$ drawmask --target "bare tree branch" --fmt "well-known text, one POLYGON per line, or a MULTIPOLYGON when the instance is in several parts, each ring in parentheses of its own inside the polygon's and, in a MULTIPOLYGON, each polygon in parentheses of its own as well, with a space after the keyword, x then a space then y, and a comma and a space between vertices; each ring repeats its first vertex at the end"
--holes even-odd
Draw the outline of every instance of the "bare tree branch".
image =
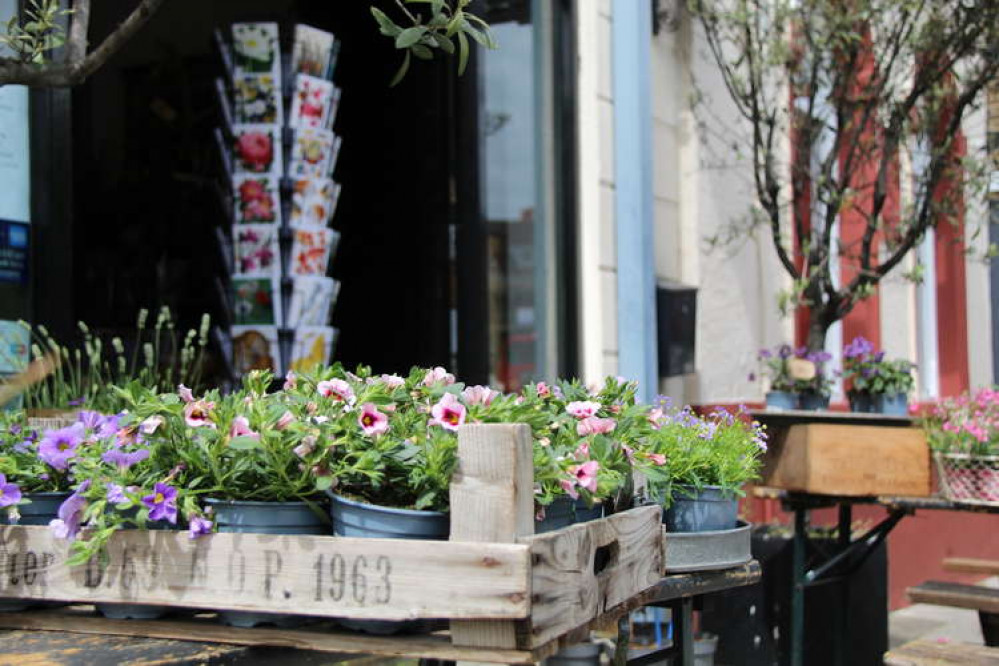
POLYGON ((89 21, 90 0, 76 0, 67 47, 67 57, 63 62, 47 64, 27 63, 8 58, 0 58, 0 85, 15 84, 39 87, 66 87, 79 84, 106 62, 143 26, 157 9, 163 4, 164 0, 143 0, 130 14, 95 50, 85 55, 88 43, 87 36, 89 21))

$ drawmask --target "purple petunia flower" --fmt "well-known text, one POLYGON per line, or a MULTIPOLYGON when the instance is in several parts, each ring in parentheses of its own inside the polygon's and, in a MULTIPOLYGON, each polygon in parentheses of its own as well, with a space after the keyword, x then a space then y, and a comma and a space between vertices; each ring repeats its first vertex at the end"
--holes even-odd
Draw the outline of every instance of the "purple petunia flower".
POLYGON ((106 484, 107 491, 106 496, 107 501, 112 504, 121 504, 129 501, 127 497, 124 493, 123 487, 112 482, 106 484))
POLYGON ((844 356, 849 359, 863 357, 873 352, 874 348, 873 344, 862 336, 858 336, 844 348, 844 356))
POLYGON ((101 459, 106 463, 118 466, 122 470, 127 469, 136 464, 146 459, 150 456, 150 451, 146 448, 140 448, 134 451, 127 451, 118 447, 114 447, 102 454, 101 459))
POLYGON ((793 353, 792 349, 789 345, 785 344, 779 347, 778 354, 781 359, 787 359, 791 357, 793 353))
POLYGON ((773 354, 769 349, 763 348, 758 351, 758 358, 762 360, 771 358, 773 354))
POLYGON ((79 531, 82 517, 87 505, 87 501, 83 494, 90 486, 90 480, 85 480, 70 497, 65 500, 58 509, 58 518, 51 521, 49 525, 55 536, 62 539, 73 539, 79 531))
POLYGON ((201 516, 191 516, 189 523, 189 539, 195 539, 201 536, 211 534, 213 525, 213 522, 201 516))
POLYGON ((79 411, 77 418, 77 422, 83 425, 88 430, 93 431, 98 429, 104 423, 104 415, 96 411, 89 410, 79 411))
POLYGON ((10 425, 9 430, 9 435, 14 436, 20 435, 22 431, 22 425, 15 423, 10 425))
POLYGON ((5 507, 17 504, 21 501, 22 495, 19 486, 13 483, 8 483, 5 475, 0 474, 0 507, 5 507))
POLYGON ((78 398, 68 401, 68 405, 72 407, 80 406, 86 402, 86 396, 78 398))
POLYGON ((164 483, 159 482, 154 485, 153 494, 143 497, 142 502, 150 509, 149 516, 150 520, 155 521, 165 520, 176 525, 177 515, 177 507, 176 503, 177 489, 164 483))
POLYGON ((82 442, 85 432, 84 427, 80 422, 66 428, 48 431, 38 446, 38 455, 41 460, 55 469, 63 471, 68 468, 70 460, 76 455, 76 450, 82 442))

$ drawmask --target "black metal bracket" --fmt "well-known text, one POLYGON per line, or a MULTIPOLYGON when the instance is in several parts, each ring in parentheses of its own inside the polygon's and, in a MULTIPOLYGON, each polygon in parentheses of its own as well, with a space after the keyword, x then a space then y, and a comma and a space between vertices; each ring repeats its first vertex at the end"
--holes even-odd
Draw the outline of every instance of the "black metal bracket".
POLYGON ((850 576, 858 570, 900 521, 911 512, 904 510, 896 510, 891 512, 889 516, 858 539, 855 540, 821 565, 806 572, 801 585, 807 587, 833 582, 837 582, 850 576), (843 563, 849 563, 848 567, 843 567, 841 571, 835 571, 838 566, 843 563))

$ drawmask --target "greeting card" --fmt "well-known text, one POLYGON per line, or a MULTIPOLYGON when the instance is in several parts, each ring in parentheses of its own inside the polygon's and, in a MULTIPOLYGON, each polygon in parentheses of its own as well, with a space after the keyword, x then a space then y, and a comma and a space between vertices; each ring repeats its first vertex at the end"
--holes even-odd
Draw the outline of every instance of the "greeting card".
POLYGON ((314 178, 321 178, 327 175, 336 137, 333 133, 327 130, 302 128, 295 132, 290 161, 289 175, 295 178, 309 177, 314 178))
POLYGON ((293 188, 290 225, 294 227, 325 227, 332 218, 338 202, 341 186, 330 179, 322 179, 305 178, 294 181, 293 188))
POLYGON ((233 302, 233 311, 234 323, 238 325, 268 325, 279 326, 282 321, 281 312, 280 283, 277 277, 233 277, 232 284, 234 297, 233 302))
POLYGON ((327 277, 298 277, 293 280, 292 294, 288 310, 287 325, 291 328, 296 328, 304 326, 327 326, 332 306, 335 302, 339 291, 339 282, 327 277))
POLYGON ((279 226, 271 224, 245 224, 234 227, 233 232, 235 255, 235 273, 244 276, 278 276, 280 271, 279 226))
POLYGON ((233 183, 234 221, 237 225, 254 223, 281 224, 281 213, 279 180, 276 176, 268 175, 256 176, 248 175, 234 176, 233 183))
POLYGON ((281 134, 279 126, 267 124, 234 124, 233 129, 233 145, 232 158, 234 173, 271 174, 278 176, 282 175, 282 167, 281 134))
POLYGON ((296 372, 312 372, 316 367, 328 364, 337 334, 336 328, 322 326, 320 327, 300 327, 295 330, 295 334, 290 361, 290 369, 296 372))
POLYGON ((331 82, 315 77, 299 73, 296 77, 295 90, 293 94, 289 126, 295 127, 321 129, 326 127, 330 112, 335 88, 331 82))
POLYGON ((235 72, 258 73, 273 73, 280 76, 280 57, 278 37, 278 25, 274 23, 237 23, 232 26, 234 65, 235 72))
POLYGON ((322 276, 326 275, 330 255, 333 244, 338 240, 339 234, 332 230, 324 228, 294 228, 293 233, 293 238, 290 273, 295 276, 322 276))
POLYGON ((310 26, 300 24, 295 26, 292 67, 292 73, 302 73, 317 77, 325 77, 329 69, 335 38, 333 34, 310 26))
POLYGON ((283 107, 280 88, 274 75, 269 73, 265 74, 248 74, 242 73, 234 77, 235 121, 239 123, 274 124, 281 125, 283 121, 283 107))
POLYGON ((233 326, 231 330, 232 334, 233 364, 235 371, 239 374, 246 374, 254 370, 269 370, 275 373, 279 373, 280 358, 277 327, 271 326, 233 326))

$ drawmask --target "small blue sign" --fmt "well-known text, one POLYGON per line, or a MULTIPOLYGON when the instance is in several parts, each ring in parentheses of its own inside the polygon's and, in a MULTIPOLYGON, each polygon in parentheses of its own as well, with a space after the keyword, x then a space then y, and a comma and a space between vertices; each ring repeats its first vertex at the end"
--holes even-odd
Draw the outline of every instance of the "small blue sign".
POLYGON ((0 220, 0 282, 27 284, 29 261, 29 226, 22 223, 0 220))

